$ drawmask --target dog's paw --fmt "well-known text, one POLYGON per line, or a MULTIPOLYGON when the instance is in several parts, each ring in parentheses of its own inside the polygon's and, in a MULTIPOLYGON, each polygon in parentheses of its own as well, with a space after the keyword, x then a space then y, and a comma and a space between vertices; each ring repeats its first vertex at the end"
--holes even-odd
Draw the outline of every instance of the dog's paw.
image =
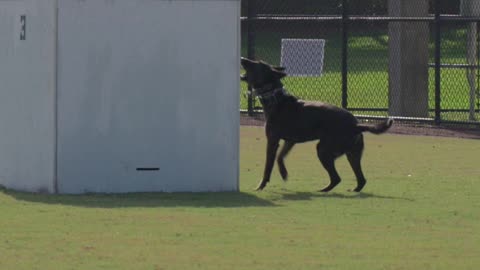
POLYGON ((283 180, 286 181, 288 180, 288 174, 287 170, 280 170, 280 174, 283 180))
POLYGON ((261 185, 258 186, 253 190, 258 191, 262 191, 264 188, 264 186, 259 186, 261 185))
POLYGON ((264 181, 261 181, 257 187, 254 189, 257 191, 261 191, 265 188, 266 184, 264 181))
POLYGON ((340 182, 340 181, 336 182, 332 182, 324 188, 319 191, 324 192, 325 192, 325 193, 330 191, 337 186, 340 182))
POLYGON ((359 187, 356 188, 352 190, 349 190, 349 191, 357 193, 362 192, 360 191, 364 188, 363 187, 359 188, 359 187))
POLYGON ((360 182, 354 190, 353 188, 353 192, 357 192, 355 193, 361 192, 364 187, 366 183, 366 181, 362 181, 364 182, 360 182))

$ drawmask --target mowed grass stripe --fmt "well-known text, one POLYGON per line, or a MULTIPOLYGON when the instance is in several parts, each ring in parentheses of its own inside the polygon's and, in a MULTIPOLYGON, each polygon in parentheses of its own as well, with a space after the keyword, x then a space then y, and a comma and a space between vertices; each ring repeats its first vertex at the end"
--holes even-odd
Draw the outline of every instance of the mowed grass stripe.
POLYGON ((476 269, 480 264, 480 222, 480 168, 477 160, 480 149, 479 141, 447 138, 401 136, 388 134, 380 136, 366 135, 366 149, 363 161, 364 172, 368 180, 364 193, 356 194, 347 191, 355 186, 354 176, 345 158, 340 158, 336 163, 343 181, 331 194, 323 194, 317 191, 327 184, 327 175, 316 158, 315 143, 297 145, 286 160, 291 179, 284 184, 275 168, 271 182, 263 192, 252 191, 262 174, 265 152, 263 128, 241 127, 241 193, 89 195, 76 196, 27 194, 3 190, 0 194, 0 269, 450 269, 476 269))

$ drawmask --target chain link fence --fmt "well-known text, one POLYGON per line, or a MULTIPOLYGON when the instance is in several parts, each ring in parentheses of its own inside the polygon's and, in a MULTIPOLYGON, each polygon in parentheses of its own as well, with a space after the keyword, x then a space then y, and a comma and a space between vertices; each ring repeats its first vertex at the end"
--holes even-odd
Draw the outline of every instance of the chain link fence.
MULTIPOLYGON (((422 123, 430 125, 450 125, 480 128, 480 40, 479 36, 480 0, 367 0, 363 1, 343 0, 243 0, 242 5, 242 56, 254 59, 261 59, 275 65, 286 64, 288 75, 284 80, 284 85, 289 92, 303 99, 323 101, 346 108, 362 119, 380 119, 388 116, 393 117, 403 124, 422 123)), ((241 84, 241 114, 254 117, 262 114, 260 104, 247 90, 247 85, 241 84)))

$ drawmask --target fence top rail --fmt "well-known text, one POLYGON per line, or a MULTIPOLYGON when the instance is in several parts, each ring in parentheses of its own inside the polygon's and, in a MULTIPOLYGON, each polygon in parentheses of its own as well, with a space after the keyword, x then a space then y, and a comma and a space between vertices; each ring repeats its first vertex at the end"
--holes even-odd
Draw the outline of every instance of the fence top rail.
MULTIPOLYGON (((440 66, 442 68, 461 69, 480 69, 480 65, 468 64, 464 64, 446 63, 441 63, 440 66)), ((434 63, 430 63, 427 65, 431 68, 436 67, 436 64, 434 63)))
MULTIPOLYGON (((370 16, 348 15, 346 18, 341 15, 300 15, 278 14, 258 14, 252 17, 242 16, 240 20, 249 21, 340 21, 344 20, 353 21, 375 21, 398 22, 434 22, 436 18, 433 14, 426 16, 411 17, 403 16, 370 16)), ((462 22, 480 22, 480 17, 476 17, 456 15, 440 15, 438 19, 441 21, 462 22)))
POLYGON ((308 15, 276 15, 262 14, 258 14, 258 15, 251 17, 241 17, 242 20, 264 20, 285 21, 316 21, 337 20, 342 20, 342 16, 336 15, 324 15, 320 16, 308 15))

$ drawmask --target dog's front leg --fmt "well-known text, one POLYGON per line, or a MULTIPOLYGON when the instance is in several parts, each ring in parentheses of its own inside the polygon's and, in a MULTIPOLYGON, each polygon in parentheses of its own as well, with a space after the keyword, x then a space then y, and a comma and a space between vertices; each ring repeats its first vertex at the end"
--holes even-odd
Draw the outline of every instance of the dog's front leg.
POLYGON ((274 164, 278 147, 279 147, 279 139, 268 138, 267 140, 267 144, 266 161, 265 165, 263 178, 256 189, 257 190, 261 190, 266 186, 270 179, 271 174, 274 164))

